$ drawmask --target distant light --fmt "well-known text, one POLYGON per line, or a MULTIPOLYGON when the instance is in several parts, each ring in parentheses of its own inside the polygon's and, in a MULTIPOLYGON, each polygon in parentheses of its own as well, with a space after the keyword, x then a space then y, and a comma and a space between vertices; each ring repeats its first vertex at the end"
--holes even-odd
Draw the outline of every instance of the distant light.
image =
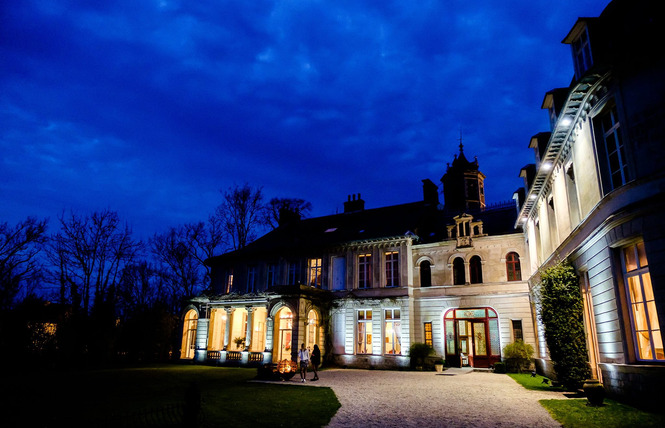
POLYGON ((572 123, 572 119, 568 116, 565 116, 561 119, 560 124, 562 126, 568 126, 572 123))
POLYGON ((527 221, 527 217, 522 217, 521 219, 520 217, 520 222, 523 223, 525 223, 527 221))
POLYGON ((535 200, 537 197, 537 195, 535 194, 531 194, 530 196, 529 194, 529 199, 531 200, 535 200))
POLYGON ((542 164, 541 169, 544 171, 549 171, 551 169, 552 165, 550 162, 546 162, 542 164))

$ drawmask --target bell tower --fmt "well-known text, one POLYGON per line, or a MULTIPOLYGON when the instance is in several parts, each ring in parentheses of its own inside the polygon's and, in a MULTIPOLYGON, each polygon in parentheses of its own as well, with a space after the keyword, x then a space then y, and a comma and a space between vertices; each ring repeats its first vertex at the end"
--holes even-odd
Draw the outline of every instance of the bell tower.
POLYGON ((477 158, 472 162, 468 161, 463 152, 463 145, 461 136, 460 135, 459 154, 455 156, 452 164, 448 163, 446 172, 441 179, 443 185, 444 205, 447 210, 452 211, 464 212, 484 210, 485 206, 484 181, 485 175, 479 171, 477 158))

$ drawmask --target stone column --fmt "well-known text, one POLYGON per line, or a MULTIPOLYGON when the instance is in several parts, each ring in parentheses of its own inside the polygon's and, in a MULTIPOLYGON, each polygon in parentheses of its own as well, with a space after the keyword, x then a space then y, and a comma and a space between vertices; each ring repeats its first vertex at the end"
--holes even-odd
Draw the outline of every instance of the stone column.
POLYGON ((274 344, 274 322, 273 317, 267 315, 266 319, 265 344, 265 352, 272 352, 274 344))
POLYGON ((464 262, 465 278, 465 285, 469 285, 470 283, 470 262, 466 261, 464 262))
POLYGON ((249 353, 251 343, 253 323, 253 313, 255 308, 253 307, 248 306, 246 307, 247 313, 247 323, 245 341, 245 348, 249 353))
POLYGON ((226 307, 224 308, 227 317, 225 329, 223 346, 223 350, 228 350, 230 340, 230 336, 232 327, 232 319, 233 313, 235 309, 230 307, 226 307))

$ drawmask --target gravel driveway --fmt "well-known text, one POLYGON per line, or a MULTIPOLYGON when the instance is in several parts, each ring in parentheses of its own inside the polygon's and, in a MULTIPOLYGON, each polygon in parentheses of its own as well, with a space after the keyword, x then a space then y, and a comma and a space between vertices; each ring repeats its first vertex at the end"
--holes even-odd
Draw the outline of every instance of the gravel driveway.
POLYGON ((297 375, 289 382, 303 385, 331 387, 342 405, 330 422, 329 427, 495 427, 561 427, 537 401, 541 399, 554 398, 566 399, 561 392, 542 392, 526 390, 506 375, 483 372, 465 372, 458 369, 451 369, 443 373, 341 369, 333 369, 320 372, 320 381, 301 384, 297 375))

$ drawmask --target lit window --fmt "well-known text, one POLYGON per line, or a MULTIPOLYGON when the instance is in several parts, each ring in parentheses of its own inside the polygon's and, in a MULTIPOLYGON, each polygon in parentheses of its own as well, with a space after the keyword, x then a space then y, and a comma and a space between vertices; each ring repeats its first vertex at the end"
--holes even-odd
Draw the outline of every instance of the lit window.
POLYGON ((309 259, 308 265, 309 271, 308 285, 313 286, 311 287, 321 288, 322 281, 321 276, 322 272, 322 268, 321 264, 323 260, 319 258, 317 259, 309 259))
POLYGON ((233 270, 232 270, 228 273, 227 277, 226 288, 226 294, 230 293, 232 289, 233 285, 233 270))
POLYGON ((430 346, 433 346, 432 324, 432 322, 425 322, 424 325, 424 333, 425 343, 430 346))
POLYGON ((371 287, 372 269, 372 254, 362 254, 358 256, 358 288, 367 288, 371 287))
POLYGON ((386 266, 386 287, 396 287, 400 285, 399 280, 399 254, 396 250, 392 252, 385 252, 386 266))
POLYGON ((519 256, 516 252, 512 252, 507 254, 506 258, 507 280, 510 281, 521 281, 521 270, 519 256))
POLYGON ((512 324, 513 336, 514 341, 518 341, 519 340, 523 341, 523 337, 522 322, 521 320, 512 320, 512 324))
POLYGON ((623 265, 625 285, 630 305, 631 325, 637 353, 637 359, 642 360, 665 360, 665 356, 654 295, 649 270, 648 264, 643 241, 623 249, 622 265, 623 265))
POLYGON ((384 311, 385 317, 385 324, 384 326, 385 336, 384 340, 385 344, 385 353, 397 355, 401 354, 401 332, 400 309, 387 309, 384 311))
POLYGON ((357 333, 357 345, 356 352, 359 354, 368 354, 372 353, 372 310, 358 310, 357 333))
POLYGON ((310 351, 312 350, 314 345, 318 343, 318 318, 316 313, 314 310, 310 310, 308 314, 308 321, 306 333, 306 345, 310 351))

